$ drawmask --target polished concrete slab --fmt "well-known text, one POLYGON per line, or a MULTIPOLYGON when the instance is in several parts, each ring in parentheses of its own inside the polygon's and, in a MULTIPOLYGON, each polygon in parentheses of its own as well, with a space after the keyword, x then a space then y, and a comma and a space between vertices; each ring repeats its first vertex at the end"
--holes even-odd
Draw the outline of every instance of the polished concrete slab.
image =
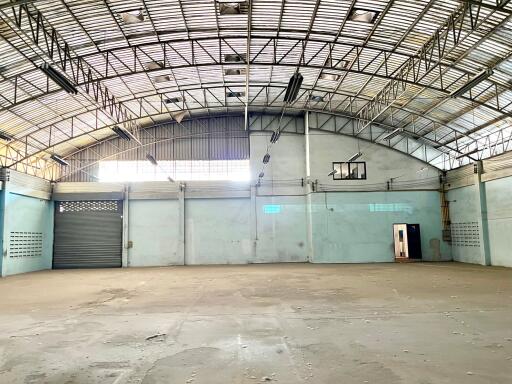
POLYGON ((209 384, 275 382, 290 383, 408 383, 510 383, 512 376, 512 269, 449 263, 416 263, 412 264, 316 265, 303 264, 150 268, 138 269, 46 271, 0 279, 0 383, 80 383, 122 384, 127 383, 180 383, 209 384))

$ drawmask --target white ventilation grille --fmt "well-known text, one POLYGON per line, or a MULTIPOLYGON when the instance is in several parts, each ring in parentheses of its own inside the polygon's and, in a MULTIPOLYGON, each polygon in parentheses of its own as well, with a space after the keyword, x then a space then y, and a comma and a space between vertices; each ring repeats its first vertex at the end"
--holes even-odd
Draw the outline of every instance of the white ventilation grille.
POLYGON ((460 223, 451 223, 451 237, 453 246, 474 247, 480 247, 479 231, 479 227, 478 222, 462 222, 460 223))
POLYGON ((43 234, 39 232, 10 232, 9 251, 9 255, 11 258, 32 257, 42 257, 43 241, 43 234))
POLYGON ((106 200, 102 201, 66 201, 58 203, 58 212, 62 213, 67 212, 115 212, 119 211, 119 201, 113 200, 106 200))

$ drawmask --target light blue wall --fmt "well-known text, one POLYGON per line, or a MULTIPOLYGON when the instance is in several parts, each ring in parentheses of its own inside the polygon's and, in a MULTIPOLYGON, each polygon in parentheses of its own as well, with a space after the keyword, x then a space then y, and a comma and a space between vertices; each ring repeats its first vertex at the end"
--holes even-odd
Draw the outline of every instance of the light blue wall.
POLYGON ((186 199, 185 204, 185 214, 186 218, 185 229, 186 236, 185 241, 185 247, 186 263, 190 265, 199 264, 246 264, 252 260, 252 248, 250 232, 250 206, 251 200, 247 198, 221 199, 186 199))
POLYGON ((304 196, 261 196, 256 198, 257 224, 256 257, 255 262, 265 263, 276 262, 303 262, 307 261, 306 207, 306 200, 304 196))
POLYGON ((53 246, 53 229, 54 205, 51 201, 20 195, 7 191, 5 197, 4 223, 3 234, 3 253, 2 276, 47 269, 51 269, 52 264, 53 246), (9 240, 11 232, 39 232, 43 234, 43 251, 41 256, 17 257, 10 257, 9 250, 9 240))
MULTIPOLYGON (((450 190, 447 194, 447 200, 449 201, 450 215, 450 221, 454 224, 477 222, 479 217, 476 186, 472 185, 450 190)), ((452 243, 452 255, 454 260, 461 262, 479 264, 481 263, 481 254, 480 247, 470 246, 459 246, 452 243)))
POLYGON ((129 240, 133 242, 133 247, 128 250, 128 262, 129 266, 156 266, 179 265, 184 263, 178 251, 179 239, 179 204, 178 200, 133 200, 129 202, 129 240))
POLYGON ((420 224, 423 260, 451 260, 450 247, 442 241, 440 201, 439 193, 434 191, 415 191, 413 192, 343 192, 314 194, 312 200, 313 224, 314 262, 323 263, 353 263, 376 262, 394 262, 393 237, 393 224, 397 223, 420 224))
POLYGON ((511 246, 512 242, 511 238, 512 232, 512 177, 508 177, 490 181, 485 183, 487 203, 490 255, 492 265, 512 267, 512 253, 511 246))

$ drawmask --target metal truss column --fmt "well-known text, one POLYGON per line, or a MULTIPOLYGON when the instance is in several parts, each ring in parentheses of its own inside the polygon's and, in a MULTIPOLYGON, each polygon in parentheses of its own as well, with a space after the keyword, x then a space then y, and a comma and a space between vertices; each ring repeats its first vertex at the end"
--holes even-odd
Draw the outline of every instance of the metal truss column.
POLYGON ((6 200, 7 190, 6 192, 8 181, 4 180, 0 182, 2 187, 0 191, 0 248, 1 252, 0 257, 0 277, 4 277, 5 275, 3 267, 3 260, 6 255, 7 257, 7 244, 6 246, 7 237, 4 232, 5 228, 5 218, 6 200))
POLYGON ((182 261, 182 265, 186 265, 186 249, 185 245, 186 239, 186 223, 185 200, 185 192, 186 186, 184 183, 180 183, 179 188, 178 196, 179 204, 179 231, 178 252, 178 256, 182 261))
POLYGON ((480 230, 479 232, 481 264, 487 266, 491 265, 491 260, 489 242, 488 217, 487 210, 486 188, 485 183, 481 181, 481 177, 483 168, 481 160, 475 163, 475 172, 474 176, 475 182, 477 211, 478 215, 477 219, 480 230))
POLYGON ((122 250, 122 267, 124 268, 130 266, 129 254, 129 250, 131 247, 129 237, 129 199, 130 189, 129 185, 126 185, 125 188, 123 204, 122 229, 123 227, 122 240, 123 245, 122 250))
POLYGON ((305 185, 306 201, 306 214, 307 236, 307 244, 308 248, 307 257, 308 262, 314 262, 313 230, 312 215, 312 183, 311 179, 310 158, 310 147, 309 124, 309 112, 306 111, 304 118, 304 122, 305 152, 305 157, 306 165, 305 163, 306 175, 305 185))

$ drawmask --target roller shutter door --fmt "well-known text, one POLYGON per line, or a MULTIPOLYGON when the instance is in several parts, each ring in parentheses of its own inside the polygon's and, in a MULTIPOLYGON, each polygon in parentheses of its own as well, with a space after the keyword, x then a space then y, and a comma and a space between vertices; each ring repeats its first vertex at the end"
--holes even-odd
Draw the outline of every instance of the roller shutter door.
POLYGON ((107 201, 68 201, 56 202, 55 209, 55 227, 53 269, 73 268, 106 268, 121 267, 122 263, 122 201, 105 200, 107 201))

